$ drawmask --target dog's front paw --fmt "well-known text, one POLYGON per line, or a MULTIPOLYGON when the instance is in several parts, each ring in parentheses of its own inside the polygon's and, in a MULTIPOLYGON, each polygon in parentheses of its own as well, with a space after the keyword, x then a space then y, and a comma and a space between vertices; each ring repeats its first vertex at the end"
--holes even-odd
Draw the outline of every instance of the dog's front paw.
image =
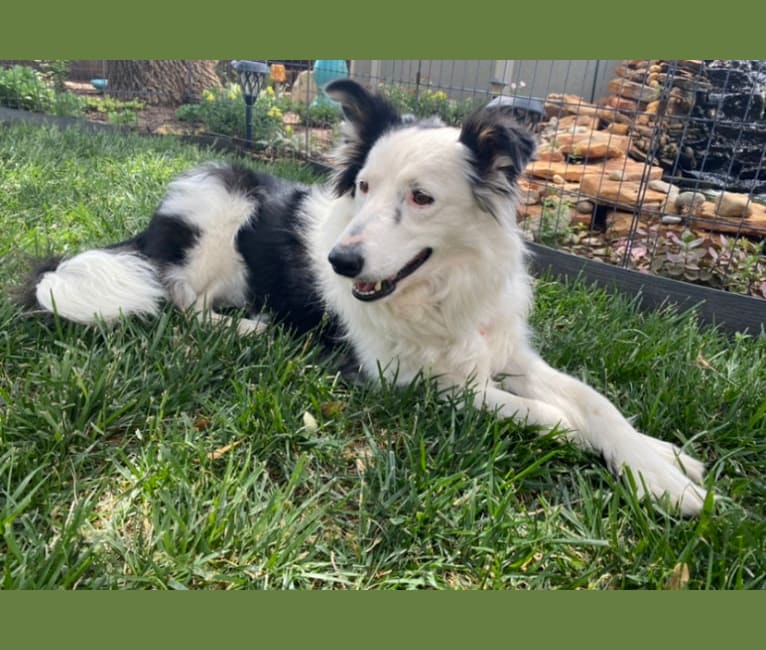
POLYGON ((268 328, 268 323, 264 319, 258 318, 242 318, 237 321, 237 330, 239 335, 244 336, 252 334, 260 335, 268 328))
POLYGON ((622 474, 625 468, 629 468, 635 480, 639 496, 643 496, 648 493, 659 499, 666 495, 678 507, 683 515, 692 516, 700 513, 708 492, 700 485, 703 481, 704 467, 703 463, 690 457, 673 444, 638 433, 611 461, 612 469, 618 474, 622 474))

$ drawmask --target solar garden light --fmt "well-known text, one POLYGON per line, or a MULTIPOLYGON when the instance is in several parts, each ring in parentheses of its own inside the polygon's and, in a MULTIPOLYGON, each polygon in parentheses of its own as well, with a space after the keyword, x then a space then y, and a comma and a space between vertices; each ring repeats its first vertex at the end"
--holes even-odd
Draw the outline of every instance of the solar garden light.
POLYGON ((269 73, 269 67, 263 61, 249 61, 245 60, 239 61, 234 60, 231 64, 232 68, 237 72, 239 83, 241 87, 246 106, 246 140, 248 148, 252 146, 252 122, 253 106, 263 86, 264 80, 269 73))

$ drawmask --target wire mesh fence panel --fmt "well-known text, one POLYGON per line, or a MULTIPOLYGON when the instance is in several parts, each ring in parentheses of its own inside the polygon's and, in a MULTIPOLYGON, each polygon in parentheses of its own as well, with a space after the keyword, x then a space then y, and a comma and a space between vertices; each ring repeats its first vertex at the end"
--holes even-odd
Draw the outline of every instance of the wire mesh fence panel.
POLYGON ((289 158, 327 165, 341 117, 339 107, 325 98, 316 71, 324 63, 336 64, 338 76, 349 76, 385 95, 401 112, 423 117, 437 116, 446 124, 458 126, 471 111, 488 104, 505 105, 537 135, 539 152, 520 180, 518 221, 527 239, 621 267, 766 298, 766 259, 762 253, 766 232, 765 123, 766 61, 628 60, 350 60, 334 62, 307 60, 265 60, 270 72, 252 105, 252 141, 246 140, 245 107, 241 86, 230 61, 0 61, 0 104, 14 108, 83 116, 93 120, 130 126, 145 132, 176 134, 219 145, 226 144, 265 159, 289 158))
POLYGON ((591 103, 579 97, 557 93, 546 96, 546 120, 540 132, 540 159, 528 168, 528 189, 533 195, 526 203, 527 220, 535 240, 551 242, 577 253, 641 271, 766 297, 766 268, 763 255, 763 238, 766 233, 765 186, 763 178, 763 162, 766 139, 763 118, 764 66, 760 61, 625 61, 616 67, 606 95, 591 103), (539 205, 534 200, 541 191, 545 196, 539 205))

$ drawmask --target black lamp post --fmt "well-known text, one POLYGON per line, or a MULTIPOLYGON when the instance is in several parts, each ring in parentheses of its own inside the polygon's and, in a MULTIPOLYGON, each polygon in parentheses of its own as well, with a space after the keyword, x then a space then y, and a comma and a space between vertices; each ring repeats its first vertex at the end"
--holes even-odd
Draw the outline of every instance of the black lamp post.
POLYGON ((246 105, 246 139, 248 148, 252 146, 252 118, 253 106, 261 90, 265 78, 269 73, 269 67, 263 61, 253 61, 243 60, 241 61, 231 61, 232 68, 237 72, 240 85, 242 89, 243 95, 246 105))

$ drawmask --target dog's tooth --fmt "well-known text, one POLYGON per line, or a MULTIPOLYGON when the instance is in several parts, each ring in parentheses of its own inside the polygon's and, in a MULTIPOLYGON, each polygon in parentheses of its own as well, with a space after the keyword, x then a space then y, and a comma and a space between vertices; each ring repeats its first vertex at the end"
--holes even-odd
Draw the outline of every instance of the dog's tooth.
POLYGON ((382 288, 382 281, 378 281, 375 285, 375 291, 377 292, 381 290, 382 288))

